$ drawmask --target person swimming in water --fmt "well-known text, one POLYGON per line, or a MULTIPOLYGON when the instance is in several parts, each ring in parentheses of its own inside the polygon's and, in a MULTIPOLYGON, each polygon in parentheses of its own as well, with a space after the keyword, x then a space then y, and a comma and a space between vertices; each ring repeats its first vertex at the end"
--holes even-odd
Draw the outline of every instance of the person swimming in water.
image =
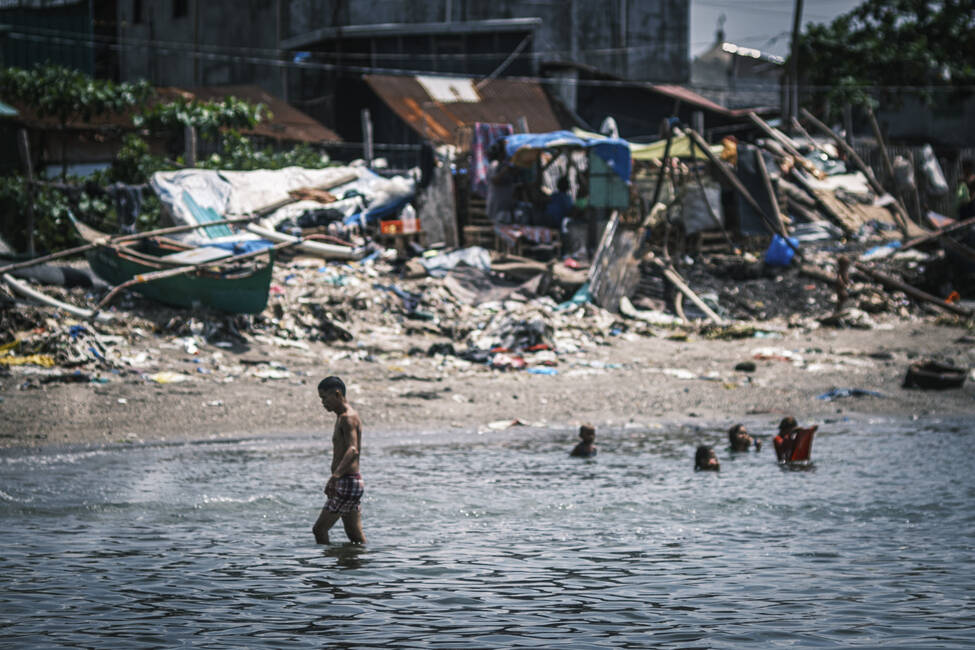
POLYGON ((594 443, 595 437, 595 428, 589 424, 583 424, 579 430, 579 436, 582 440, 573 449, 569 455, 573 457, 592 457, 596 455, 597 449, 594 443))
POLYGON ((729 445, 732 451, 739 452, 747 452, 753 444, 756 452, 760 452, 762 445, 761 440, 748 434, 746 427, 740 423, 731 427, 728 432, 729 445))
POLYGON ((812 440, 818 426, 814 426, 810 428, 799 428, 797 421, 793 416, 787 416, 780 421, 778 434, 773 441, 778 463, 787 463, 810 460, 812 440))
POLYGON ((720 464, 712 447, 706 445, 702 445, 697 448, 695 458, 695 471, 720 471, 720 464))

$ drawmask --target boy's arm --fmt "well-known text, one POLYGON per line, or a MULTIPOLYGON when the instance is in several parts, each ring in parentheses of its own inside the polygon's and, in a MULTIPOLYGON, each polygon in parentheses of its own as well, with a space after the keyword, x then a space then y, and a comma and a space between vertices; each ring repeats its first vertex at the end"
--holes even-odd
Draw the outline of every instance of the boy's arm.
POLYGON ((350 443, 346 450, 346 451, 332 475, 331 479, 337 479, 345 475, 350 467, 359 456, 359 452, 355 445, 350 443))

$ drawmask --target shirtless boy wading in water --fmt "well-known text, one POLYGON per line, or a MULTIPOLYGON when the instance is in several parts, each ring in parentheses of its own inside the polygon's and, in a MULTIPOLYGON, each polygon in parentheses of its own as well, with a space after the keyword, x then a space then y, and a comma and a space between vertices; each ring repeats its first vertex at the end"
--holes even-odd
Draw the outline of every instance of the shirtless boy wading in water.
POLYGON ((328 532, 338 519, 342 519, 346 534, 351 542, 363 545, 366 541, 362 531, 360 502, 364 489, 364 484, 359 473, 359 458, 361 446, 361 422, 357 413, 347 401, 345 385, 338 377, 330 376, 321 381, 318 386, 319 397, 325 409, 337 415, 332 437, 333 455, 331 466, 331 475, 326 484, 324 491, 328 498, 313 528, 316 543, 329 544, 328 532))

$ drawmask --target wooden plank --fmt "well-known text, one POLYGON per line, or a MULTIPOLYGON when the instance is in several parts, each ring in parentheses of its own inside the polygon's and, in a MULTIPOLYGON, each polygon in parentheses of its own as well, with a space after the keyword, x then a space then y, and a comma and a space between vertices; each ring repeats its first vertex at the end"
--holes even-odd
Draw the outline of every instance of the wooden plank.
POLYGON ((604 231, 592 263, 589 274, 590 291, 596 304, 612 312, 618 312, 621 297, 631 295, 639 283, 639 259, 636 254, 641 243, 643 228, 636 230, 622 226, 620 212, 614 211, 611 218, 604 231))
MULTIPOLYGON (((837 135, 827 126, 810 113, 807 109, 803 108, 802 113, 805 119, 823 133, 831 138, 834 142, 846 155, 848 160, 852 161, 865 176, 874 192, 880 197, 888 193, 879 182, 871 169, 845 140, 837 135)), ((907 215, 903 213, 901 206, 895 203, 896 209, 898 213, 897 220, 905 235, 908 235, 907 215)))

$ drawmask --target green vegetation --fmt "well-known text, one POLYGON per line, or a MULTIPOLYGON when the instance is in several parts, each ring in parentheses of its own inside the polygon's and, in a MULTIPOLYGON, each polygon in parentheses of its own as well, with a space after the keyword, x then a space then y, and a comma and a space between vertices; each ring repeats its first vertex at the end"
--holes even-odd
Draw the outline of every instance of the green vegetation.
POLYGON ((805 84, 814 87, 812 99, 818 112, 828 108, 834 115, 844 103, 861 104, 870 100, 896 101, 912 93, 930 101, 935 90, 939 90, 938 100, 945 100, 945 94, 957 96, 970 93, 975 81, 975 2, 971 0, 944 0, 934 3, 927 0, 867 0, 858 7, 827 24, 809 24, 800 41, 799 60, 805 84))
POLYGON ((156 133, 177 131, 181 135, 185 126, 194 126, 203 139, 215 139, 223 129, 234 129, 253 128, 263 117, 264 112, 269 114, 263 105, 256 105, 231 97, 221 102, 205 102, 178 97, 175 101, 155 104, 133 117, 134 126, 156 133))
MULTIPOLYGON (((319 168, 329 165, 327 157, 304 144, 282 152, 258 147, 251 138, 240 133, 271 117, 265 106, 230 97, 222 101, 202 101, 180 97, 165 101, 147 82, 121 83, 93 79, 78 71, 46 64, 29 70, 13 68, 0 69, 0 96, 31 108, 40 117, 55 117, 62 131, 71 123, 88 121, 103 115, 132 114, 132 124, 138 131, 126 134, 110 167, 84 179, 68 177, 66 163, 62 160, 61 187, 37 183, 33 187, 35 249, 55 250, 76 244, 66 217, 70 209, 79 219, 108 232, 115 232, 118 222, 113 202, 103 191, 111 183, 145 184, 154 172, 181 168, 183 162, 181 154, 185 127, 193 126, 203 142, 211 143, 216 152, 197 162, 200 168, 241 170, 276 169, 288 166, 319 168), (152 153, 148 140, 165 142, 171 158, 152 153)), ((25 179, 19 175, 0 177, 0 234, 18 250, 26 249, 27 237, 24 227, 30 196, 25 179)), ((137 229, 148 229, 157 225, 161 207, 153 192, 145 192, 137 229)))

